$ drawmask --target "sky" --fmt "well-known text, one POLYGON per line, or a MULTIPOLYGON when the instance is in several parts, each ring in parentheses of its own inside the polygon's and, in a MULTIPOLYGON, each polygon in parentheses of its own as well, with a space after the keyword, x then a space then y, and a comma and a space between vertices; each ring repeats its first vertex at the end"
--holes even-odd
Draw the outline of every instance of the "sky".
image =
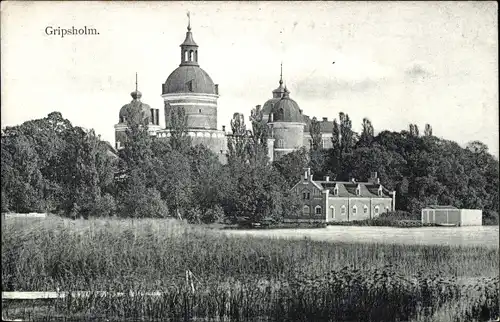
POLYGON ((376 132, 384 130, 401 131, 414 122, 422 131, 428 122, 436 136, 456 141, 464 147, 467 142, 478 140, 488 145, 490 152, 498 157, 499 110, 497 2, 174 2, 5 2, 1 2, 1 127, 43 117, 56 110, 75 125, 92 128, 104 139, 114 144, 114 129, 121 106, 130 102, 137 71, 142 101, 163 112, 161 85, 180 63, 180 45, 185 37, 188 10, 190 11, 193 36, 199 47, 199 64, 219 86, 218 128, 228 127, 233 113, 240 112, 248 119, 251 109, 272 97, 271 91, 278 86, 281 61, 284 80, 293 98, 307 115, 333 120, 341 112, 349 114, 355 130, 360 131, 363 117, 371 119, 376 132), (100 35, 51 36, 44 33, 47 26, 66 28, 96 28, 100 35))

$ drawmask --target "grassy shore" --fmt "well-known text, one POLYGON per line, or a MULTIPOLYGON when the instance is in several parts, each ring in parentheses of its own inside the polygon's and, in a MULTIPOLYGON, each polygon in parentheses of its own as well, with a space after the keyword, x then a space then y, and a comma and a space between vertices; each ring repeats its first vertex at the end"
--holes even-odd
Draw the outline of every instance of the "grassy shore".
POLYGON ((268 320, 279 321, 389 321, 399 320, 428 321, 480 321, 498 316, 498 249, 475 247, 425 246, 315 242, 307 240, 260 239, 251 237, 229 237, 217 231, 190 226, 176 221, 155 219, 129 220, 98 219, 73 221, 53 217, 41 220, 5 220, 2 226, 2 291, 51 291, 60 290, 135 292, 164 291, 161 297, 130 297, 114 298, 96 296, 85 299, 65 299, 64 303, 54 302, 49 314, 88 316, 120 320, 126 318, 189 320, 193 318, 229 318, 242 321, 268 320), (186 270, 190 270, 194 276, 186 281, 186 270))

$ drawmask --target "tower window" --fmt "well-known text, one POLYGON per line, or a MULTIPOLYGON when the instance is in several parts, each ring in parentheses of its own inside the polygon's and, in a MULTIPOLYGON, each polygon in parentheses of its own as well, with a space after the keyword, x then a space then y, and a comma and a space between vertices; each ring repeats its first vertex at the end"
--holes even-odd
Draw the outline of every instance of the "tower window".
POLYGON ((195 59, 196 63, 198 60, 198 54, 197 49, 194 53, 195 57, 194 55, 195 59))
POLYGON ((188 61, 188 51, 184 51, 184 60, 187 61, 188 61))
POLYGON ((191 49, 189 56, 189 61, 193 61, 194 55, 193 49, 192 51, 191 49))
POLYGON ((199 109, 199 113, 201 113, 201 111, 203 110, 199 109))

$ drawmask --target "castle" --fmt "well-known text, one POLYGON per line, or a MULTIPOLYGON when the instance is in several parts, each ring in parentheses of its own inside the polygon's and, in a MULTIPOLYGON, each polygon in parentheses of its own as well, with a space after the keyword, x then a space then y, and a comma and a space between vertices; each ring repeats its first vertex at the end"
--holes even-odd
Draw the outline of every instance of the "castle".
MULTIPOLYGON (((181 63, 168 77, 162 87, 162 94, 164 105, 165 129, 159 125, 159 110, 141 102, 141 94, 137 89, 131 93, 132 101, 121 108, 119 115, 119 123, 115 125, 116 149, 122 148, 126 138, 127 118, 131 115, 139 115, 147 124, 151 135, 167 139, 171 136, 172 121, 169 117, 174 110, 182 107, 185 111, 187 132, 193 145, 202 144, 219 156, 219 160, 224 164, 227 160, 227 139, 233 134, 227 133, 224 126, 219 129, 217 123, 217 102, 219 95, 219 87, 199 65, 199 47, 194 40, 189 21, 184 42, 180 45, 181 63)), ((291 190, 302 203, 302 211, 298 217, 286 218, 293 221, 347 221, 367 219, 376 217, 382 212, 395 210, 395 191, 391 192, 381 185, 375 172, 367 182, 346 182, 331 180, 327 177, 322 181, 314 180, 309 168, 306 170, 304 178, 294 186, 291 190)), ((284 84, 281 70, 278 88, 272 91, 272 97, 262 105, 263 121, 268 124, 270 136, 268 140, 268 156, 270 161, 278 160, 284 155, 303 147, 310 148, 312 144, 310 132, 311 118, 303 113, 297 102, 290 97, 291 93, 284 84)), ((331 136, 334 123, 324 118, 319 121, 323 148, 332 148, 331 136)))
MULTIPOLYGON (((186 117, 186 126, 193 145, 202 144, 218 155, 221 161, 225 163, 227 150, 227 139, 232 133, 227 133, 224 125, 219 129, 217 123, 217 102, 219 95, 219 85, 215 84, 207 72, 201 68, 198 62, 199 54, 199 47, 194 40, 189 21, 184 42, 180 46, 180 65, 168 77, 162 87, 162 96, 164 103, 165 128, 161 128, 159 120, 160 116, 159 109, 153 108, 141 101, 142 94, 138 91, 136 82, 136 90, 131 93, 132 101, 121 108, 119 114, 119 122, 115 126, 115 144, 117 149, 121 149, 125 141, 125 131, 127 127, 127 118, 131 110, 139 111, 147 123, 151 135, 161 138, 169 138, 171 126, 170 116, 173 109, 184 108, 186 117)), ((286 154, 302 147, 309 148, 312 140, 308 130, 311 123, 310 117, 304 114, 297 103, 290 96, 290 92, 283 84, 283 78, 281 72, 279 83, 279 87, 272 91, 272 98, 266 101, 262 107, 264 121, 268 124, 270 131, 270 137, 268 141, 268 156, 271 162, 277 160, 286 154)), ((319 122, 322 134, 322 146, 329 149, 332 145, 331 140, 333 123, 324 118, 319 122)))

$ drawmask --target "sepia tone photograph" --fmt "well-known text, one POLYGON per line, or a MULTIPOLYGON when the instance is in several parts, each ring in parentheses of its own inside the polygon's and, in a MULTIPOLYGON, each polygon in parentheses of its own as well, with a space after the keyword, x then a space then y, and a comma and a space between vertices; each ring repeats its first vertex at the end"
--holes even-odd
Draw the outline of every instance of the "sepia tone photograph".
POLYGON ((437 322, 500 321, 499 276, 499 136, 498 3, 455 1, 224 1, 204 2, 172 1, 2 1, 1 5, 1 185, 2 321, 75 321, 325 322, 388 321, 437 322))

